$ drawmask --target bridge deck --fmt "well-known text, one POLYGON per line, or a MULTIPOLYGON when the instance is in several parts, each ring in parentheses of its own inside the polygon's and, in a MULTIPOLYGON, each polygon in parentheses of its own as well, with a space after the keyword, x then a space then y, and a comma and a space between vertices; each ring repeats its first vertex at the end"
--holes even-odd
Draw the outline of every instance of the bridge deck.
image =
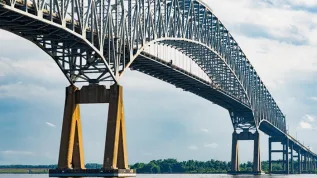
MULTIPOLYGON (((246 116, 252 116, 252 112, 248 107, 243 105, 239 102, 229 97, 223 97, 226 95, 224 92, 220 92, 210 83, 206 81, 202 80, 198 77, 172 64, 158 58, 147 53, 143 52, 134 62, 130 67, 130 68, 167 82, 177 87, 177 88, 181 88, 185 91, 188 91, 204 98, 210 101, 218 104, 222 107, 229 109, 235 109, 239 108, 239 112, 245 113, 246 116)), ((277 128, 269 122, 261 122, 259 129, 269 136, 282 137, 289 140, 290 142, 294 144, 294 148, 301 148, 310 153, 316 155, 308 149, 308 148, 292 137, 277 128)))
POLYGON ((233 98, 229 97, 226 93, 219 90, 213 84, 203 80, 196 76, 176 66, 149 54, 143 52, 132 64, 130 67, 132 70, 136 70, 151 76, 167 82, 177 87, 177 88, 181 88, 185 91, 188 91, 202 97, 227 109, 236 111, 237 112, 242 113, 246 116, 252 118, 252 113, 251 109, 247 106, 242 104, 238 101, 233 98))

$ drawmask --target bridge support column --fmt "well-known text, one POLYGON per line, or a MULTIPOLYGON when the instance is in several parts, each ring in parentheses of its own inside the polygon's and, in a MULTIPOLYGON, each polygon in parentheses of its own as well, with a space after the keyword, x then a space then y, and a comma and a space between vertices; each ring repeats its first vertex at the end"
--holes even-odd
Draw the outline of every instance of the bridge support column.
POLYGON ((293 174, 294 174, 294 154, 293 156, 294 148, 294 144, 292 143, 290 147, 291 161, 290 169, 291 169, 290 173, 293 174))
POLYGON ((310 158, 310 170, 312 171, 316 170, 314 168, 314 159, 312 155, 310 158))
MULTIPOLYGON (((290 168, 289 161, 289 148, 290 144, 289 139, 288 139, 285 137, 280 137, 277 136, 273 137, 269 137, 269 173, 278 173, 289 174, 289 166, 290 168), (274 160, 274 162, 283 164, 282 165, 282 170, 277 171, 273 172, 272 169, 272 161, 273 163, 272 157, 272 153, 281 153, 282 155, 283 160, 274 160), (282 144, 282 149, 276 150, 272 150, 272 143, 274 142, 278 142, 282 144)), ((293 159, 293 156, 291 156, 291 163, 293 159)), ((291 155, 292 153, 292 147, 291 149, 291 155)))
POLYGON ((239 166, 239 161, 238 157, 239 153, 238 148, 238 135, 236 131, 234 131, 232 135, 232 147, 231 164, 231 171, 236 172, 240 171, 239 166))
POLYGON ((311 170, 311 163, 310 156, 311 155, 307 154, 307 172, 310 172, 311 170))
POLYGON ((286 139, 286 143, 284 143, 284 147, 285 149, 284 150, 285 158, 284 162, 285 166, 285 173, 288 174, 289 174, 289 139, 286 139))
POLYGON ((84 156, 82 140, 82 135, 80 115, 80 111, 79 104, 76 103, 76 98, 75 94, 78 88, 72 85, 66 88, 66 95, 64 112, 62 129, 60 147, 58 163, 58 169, 84 169, 84 156))
POLYGON ((117 85, 112 85, 110 89, 110 96, 108 116, 107 127, 106 140, 105 147, 104 160, 103 169, 128 169, 127 153, 126 144, 126 139, 125 122, 124 118, 123 97, 123 90, 121 86, 117 85))
POLYGON ((268 154, 269 158, 269 171, 268 169, 269 173, 272 173, 272 141, 270 136, 269 139, 269 156, 268 154))
POLYGON ((311 158, 309 160, 311 161, 309 162, 310 172, 314 171, 313 170, 313 159, 311 154, 309 158, 311 158))
POLYGON ((312 168, 312 158, 310 154, 309 159, 309 169, 311 173, 313 169, 312 168))
POLYGON ((285 170, 285 159, 286 155, 285 150, 285 145, 283 142, 282 145, 283 151, 282 156, 283 154, 282 158, 283 162, 282 163, 282 168, 284 172, 285 170))
POLYGON ((301 164, 302 160, 302 157, 300 148, 298 148, 298 174, 301 174, 302 172, 302 162, 301 164))
POLYGON ((304 155, 303 170, 303 171, 307 172, 307 154, 306 153, 302 154, 304 155))
POLYGON ((128 158, 126 146, 126 136, 124 116, 123 97, 123 91, 122 86, 115 84, 108 89, 105 86, 92 84, 88 86, 83 86, 80 90, 73 85, 66 88, 66 94, 65 107, 62 131, 58 167, 57 169, 53 169, 49 171, 49 177, 71 177, 75 176, 84 177, 90 177, 94 176, 103 177, 121 177, 123 176, 128 177, 135 176, 135 170, 129 170, 127 158, 128 158), (84 164, 83 150, 81 126, 80 117, 79 104, 91 104, 93 103, 109 103, 106 138, 105 145, 103 169, 85 169, 84 164))
POLYGON ((306 155, 306 162, 305 160, 306 166, 306 173, 310 172, 309 171, 309 158, 307 152, 306 155))
POLYGON ((310 154, 309 159, 309 167, 311 173, 313 169, 312 164, 312 158, 310 154))
POLYGON ((260 151, 260 139, 259 132, 257 131, 253 134, 254 136, 254 146, 253 159, 254 157, 253 162, 253 172, 261 172, 261 168, 260 151))
POLYGON ((310 171, 314 171, 313 158, 312 154, 310 157, 310 171))
POLYGON ((314 171, 313 170, 312 157, 310 154, 310 163, 309 161, 310 172, 314 171))
POLYGON ((315 162, 313 155, 311 158, 311 169, 314 173, 315 171, 315 166, 314 162, 315 162))
POLYGON ((254 133, 249 132, 248 130, 244 130, 243 132, 238 133, 235 131, 233 132, 232 137, 232 147, 231 162, 232 164, 230 173, 235 174, 244 173, 246 172, 239 172, 239 165, 238 141, 241 140, 253 140, 254 142, 253 161, 253 169, 252 173, 255 174, 260 174, 262 173, 261 169, 260 152, 260 139, 259 134, 257 131, 254 133))

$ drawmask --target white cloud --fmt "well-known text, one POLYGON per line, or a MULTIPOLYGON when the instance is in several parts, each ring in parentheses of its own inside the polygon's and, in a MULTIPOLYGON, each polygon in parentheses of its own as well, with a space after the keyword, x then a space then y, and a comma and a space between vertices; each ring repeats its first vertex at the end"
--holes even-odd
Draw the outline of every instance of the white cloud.
POLYGON ((195 145, 190 145, 188 148, 188 149, 193 150, 197 150, 199 148, 195 145))
POLYGON ((32 152, 26 151, 21 151, 7 150, 3 150, 5 151, 0 151, 1 154, 9 156, 12 155, 20 155, 31 156, 36 155, 32 152))
POLYGON ((317 53, 315 45, 317 44, 317 13, 313 13, 301 10, 294 10, 288 7, 288 3, 284 1, 282 6, 270 6, 266 3, 258 3, 257 1, 249 0, 238 1, 234 0, 207 0, 209 6, 213 8, 215 13, 224 23, 224 24, 232 34, 253 65, 260 76, 269 89, 274 89, 286 84, 291 81, 298 80, 305 80, 310 79, 312 73, 317 71, 317 53), (248 31, 257 26, 260 31, 248 31), (293 44, 297 41, 301 41, 305 44, 299 45, 293 44), (260 32, 260 37, 256 36, 260 32), (232 13, 227 13, 229 11, 232 13), (233 19, 233 14, 235 14, 233 19))
POLYGON ((211 148, 217 148, 219 145, 216 143, 206 143, 205 142, 204 147, 211 148))
POLYGON ((207 133, 209 132, 209 130, 205 128, 202 128, 201 131, 207 133))
POLYGON ((34 79, 39 80, 43 80, 51 82, 49 83, 56 82, 65 82, 66 80, 61 71, 55 63, 50 57, 47 57, 47 59, 39 59, 35 58, 27 59, 10 59, 4 58, 0 56, 0 69, 1 71, 0 76, 6 77, 7 76, 11 76, 9 77, 15 76, 34 79))
POLYGON ((306 129, 312 129, 312 125, 309 123, 304 121, 300 121, 299 126, 299 128, 306 129))
POLYGON ((57 126, 49 122, 46 122, 47 125, 51 127, 55 127, 57 126))
POLYGON ((287 2, 293 5, 308 7, 317 6, 317 1, 315 0, 288 0, 287 2))
POLYGON ((38 99, 47 100, 47 98, 50 98, 50 102, 55 101, 61 97, 61 93, 58 90, 36 84, 34 84, 19 82, 13 83, 12 81, 12 83, 0 85, 0 99, 5 98, 15 98, 32 102, 34 99, 38 99))
POLYGON ((306 114, 304 117, 304 119, 305 119, 309 122, 314 122, 316 119, 316 117, 311 115, 306 114))
POLYGON ((309 99, 316 101, 317 101, 317 97, 312 97, 309 99))
MULTIPOLYGON (((315 18, 316 14, 306 11, 300 10, 295 10, 290 7, 288 2, 283 2, 277 4, 271 5, 262 1, 246 0, 241 1, 231 0, 207 0, 208 4, 214 9, 215 13, 224 23, 229 25, 233 24, 238 26, 235 30, 239 30, 239 25, 249 24, 257 26, 259 30, 263 30, 271 36, 277 38, 282 38, 286 39, 289 38, 295 40, 310 40, 308 37, 310 33, 313 33, 313 29, 311 28, 310 24, 315 23, 314 16, 315 18), (227 13, 223 10, 229 10, 233 13, 227 13)), ((252 29, 240 29, 245 32, 252 29)), ((254 32, 249 34, 251 35, 259 32, 254 32)))

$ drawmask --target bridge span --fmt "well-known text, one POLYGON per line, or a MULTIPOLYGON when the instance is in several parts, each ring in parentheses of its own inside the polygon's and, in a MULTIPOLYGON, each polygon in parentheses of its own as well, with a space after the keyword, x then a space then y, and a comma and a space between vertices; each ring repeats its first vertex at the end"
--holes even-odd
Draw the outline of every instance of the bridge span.
POLYGON ((269 154, 270 172, 272 172, 272 164, 271 153, 276 152, 283 154, 283 173, 310 172, 316 170, 317 155, 288 134, 286 130, 286 118, 242 50, 224 25, 206 4, 199 0, 38 0, 0 0, 0 28, 20 36, 32 42, 52 57, 70 83, 66 90, 65 106, 58 166, 58 170, 51 170, 51 175, 66 176, 80 174, 121 176, 134 175, 134 171, 129 169, 127 158, 123 104, 122 88, 119 84, 120 77, 128 67, 169 83, 206 99, 227 109, 233 126, 231 162, 233 174, 239 173, 238 140, 254 140, 253 165, 253 173, 261 174, 261 167, 259 134, 260 130, 269 136, 269 154), (103 169, 99 171, 85 169, 84 162, 79 104, 109 103, 109 108, 103 169), (145 50, 148 45, 161 46, 167 46, 184 55, 198 66, 203 75, 198 75, 154 54, 145 50), (283 146, 283 150, 272 150, 271 142, 280 142, 283 146), (74 85, 79 82, 84 82, 88 84, 80 89, 74 85), (298 170, 294 170, 294 157, 298 159, 298 170))

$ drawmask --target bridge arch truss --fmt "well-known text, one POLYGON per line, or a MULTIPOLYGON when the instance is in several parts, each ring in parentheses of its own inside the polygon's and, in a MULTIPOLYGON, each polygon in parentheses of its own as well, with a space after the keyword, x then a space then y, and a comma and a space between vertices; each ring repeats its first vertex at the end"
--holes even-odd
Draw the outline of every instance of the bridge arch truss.
POLYGON ((0 28, 16 34, 33 42, 53 58, 71 83, 80 82, 98 83, 105 81, 111 81, 118 82, 120 75, 145 53, 144 48, 146 44, 154 42, 170 46, 192 58, 210 78, 210 89, 224 93, 233 100, 239 103, 239 109, 227 106, 235 129, 254 128, 258 129, 263 120, 285 133, 286 129, 285 117, 242 50, 229 32, 218 18, 207 5, 198 0, 130 0, 126 1, 112 0, 14 0, 0 0, 0 28))

